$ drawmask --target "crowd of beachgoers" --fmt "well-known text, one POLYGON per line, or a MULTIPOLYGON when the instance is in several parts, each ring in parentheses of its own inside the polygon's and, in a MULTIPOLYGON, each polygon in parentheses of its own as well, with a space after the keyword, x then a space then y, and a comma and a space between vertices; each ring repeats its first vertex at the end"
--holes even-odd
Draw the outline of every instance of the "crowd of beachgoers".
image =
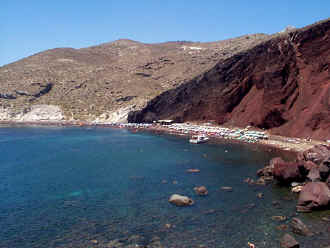
POLYGON ((280 136, 271 134, 267 131, 248 126, 244 128, 232 127, 227 127, 216 125, 209 123, 198 124, 196 123, 176 123, 166 124, 152 123, 154 124, 146 123, 126 123, 124 124, 111 124, 112 126, 121 128, 136 129, 141 129, 157 131, 161 131, 172 134, 189 136, 196 135, 204 135, 211 138, 215 138, 238 142, 249 143, 254 143, 268 146, 288 151, 299 152, 304 151, 311 148, 315 145, 322 144, 329 144, 330 142, 314 140, 303 138, 297 138, 280 136))
POLYGON ((249 143, 255 143, 289 151, 300 152, 310 148, 318 144, 329 144, 330 141, 322 141, 299 138, 294 138, 275 135, 271 134, 267 131, 249 126, 244 128, 232 127, 227 127, 211 124, 213 123, 167 123, 169 122, 161 123, 157 122, 151 123, 94 123, 77 121, 53 122, 44 121, 32 122, 6 122, 2 121, 0 124, 7 125, 49 125, 72 126, 94 126, 103 127, 124 128, 136 130, 140 129, 143 130, 160 131, 172 134, 188 136, 197 135, 204 135, 211 138, 215 138, 238 142, 249 143))
POLYGON ((168 125, 151 124, 135 123, 128 123, 126 124, 119 124, 119 127, 134 128, 143 128, 148 129, 146 128, 166 129, 170 132, 179 133, 189 135, 206 135, 212 137, 217 137, 226 139, 230 139, 242 141, 251 143, 255 143, 259 140, 264 139, 268 139, 268 135, 265 131, 261 131, 249 130, 249 126, 243 129, 239 128, 231 128, 209 125, 202 125, 183 123, 176 123, 168 125))

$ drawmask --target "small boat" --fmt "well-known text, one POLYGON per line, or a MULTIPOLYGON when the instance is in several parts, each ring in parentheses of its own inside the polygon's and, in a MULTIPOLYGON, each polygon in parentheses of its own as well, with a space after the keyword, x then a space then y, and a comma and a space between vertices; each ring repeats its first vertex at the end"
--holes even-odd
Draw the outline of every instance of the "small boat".
POLYGON ((204 143, 208 141, 210 139, 205 135, 194 135, 194 137, 193 135, 189 141, 190 143, 197 144, 204 143))

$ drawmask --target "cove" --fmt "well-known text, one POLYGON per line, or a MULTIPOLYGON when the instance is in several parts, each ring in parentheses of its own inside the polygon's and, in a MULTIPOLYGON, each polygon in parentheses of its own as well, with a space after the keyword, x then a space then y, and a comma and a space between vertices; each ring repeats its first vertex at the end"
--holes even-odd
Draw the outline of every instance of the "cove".
MULTIPOLYGON (((164 134, 158 135, 146 132, 133 133, 125 129, 69 127, 1 127, 0 132, 0 247, 131 247, 136 244, 140 247, 245 247, 248 241, 259 247, 278 247, 278 240, 284 234, 277 226, 287 223, 272 220, 272 216, 293 216, 295 207, 294 196, 284 188, 277 187, 250 185, 243 182, 246 177, 255 178, 256 171, 265 165, 273 157, 279 155, 279 152, 236 144, 213 144, 193 145, 188 143, 187 139, 164 134), (186 195, 192 198, 195 202, 193 206, 184 208, 176 207, 168 203, 169 196, 174 193, 186 195), (207 197, 196 196, 193 187, 205 185, 210 193, 207 197), (186 173, 190 168, 198 168, 200 173, 186 173), (233 187, 231 192, 220 190, 223 186, 233 187), (263 198, 258 198, 257 193, 263 193, 263 198), (279 202, 279 206, 274 206, 274 202, 279 202)), ((315 217, 308 215, 301 215, 305 222, 311 225, 316 225, 315 217)), ((322 236, 303 241, 306 245, 316 241, 322 243, 322 236)))

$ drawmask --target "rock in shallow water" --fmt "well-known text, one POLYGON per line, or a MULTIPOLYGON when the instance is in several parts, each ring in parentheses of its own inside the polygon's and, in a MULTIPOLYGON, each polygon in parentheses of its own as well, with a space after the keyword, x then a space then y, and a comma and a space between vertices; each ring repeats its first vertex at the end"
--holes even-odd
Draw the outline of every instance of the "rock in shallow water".
POLYGON ((233 188, 232 187, 224 186, 220 188, 221 190, 231 192, 233 191, 233 188))
POLYGON ((296 241, 294 237, 288 234, 285 234, 282 238, 280 242, 281 247, 284 248, 298 248, 300 247, 298 242, 296 241))
POLYGON ((194 201, 188 197, 187 196, 183 196, 178 194, 173 194, 169 199, 169 201, 170 203, 175 205, 178 206, 189 206, 194 204, 194 201))
POLYGON ((330 190, 326 183, 320 182, 310 182, 305 185, 301 191, 299 197, 297 207, 297 211, 300 212, 309 212, 315 209, 320 209, 324 208, 329 207, 330 203, 330 190))
POLYGON ((272 216, 272 220, 277 221, 285 221, 287 218, 285 216, 281 216, 280 215, 276 216, 272 216))
POLYGON ((205 186, 201 186, 199 187, 195 187, 194 190, 196 194, 200 196, 204 196, 208 195, 208 191, 206 187, 205 186))
POLYGON ((292 218, 292 219, 290 223, 291 228, 294 233, 305 236, 311 236, 312 234, 312 233, 309 229, 300 219, 296 218, 292 218))
POLYGON ((197 169, 191 168, 193 169, 187 169, 186 172, 191 173, 199 173, 200 171, 201 170, 197 169))
POLYGON ((273 175, 276 180, 280 183, 285 184, 289 184, 293 182, 301 181, 302 180, 302 176, 299 169, 300 165, 299 163, 293 162, 279 162, 274 164, 273 175))

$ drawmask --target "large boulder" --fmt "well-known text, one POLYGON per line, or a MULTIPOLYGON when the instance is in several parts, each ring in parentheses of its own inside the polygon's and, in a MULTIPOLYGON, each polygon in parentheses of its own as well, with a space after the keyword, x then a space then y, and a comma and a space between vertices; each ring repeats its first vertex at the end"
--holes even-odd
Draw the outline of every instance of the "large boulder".
POLYGON ((295 239, 295 238, 288 234, 285 234, 281 239, 280 243, 281 247, 282 248, 298 248, 300 247, 298 242, 295 239))
POLYGON ((274 178, 275 179, 279 182, 285 184, 289 184, 292 182, 298 182, 303 180, 303 177, 300 172, 299 167, 301 166, 300 163, 296 162, 280 162, 274 164, 273 174, 274 178))
POLYGON ((194 201, 188 197, 187 196, 183 196, 178 194, 173 194, 169 199, 169 201, 170 203, 175 205, 178 206, 188 206, 193 205, 194 201))
POLYGON ((297 211, 300 212, 309 212, 315 209, 320 209, 329 207, 330 201, 330 190, 327 184, 323 182, 310 182, 305 185, 301 191, 299 197, 297 207, 297 211))

